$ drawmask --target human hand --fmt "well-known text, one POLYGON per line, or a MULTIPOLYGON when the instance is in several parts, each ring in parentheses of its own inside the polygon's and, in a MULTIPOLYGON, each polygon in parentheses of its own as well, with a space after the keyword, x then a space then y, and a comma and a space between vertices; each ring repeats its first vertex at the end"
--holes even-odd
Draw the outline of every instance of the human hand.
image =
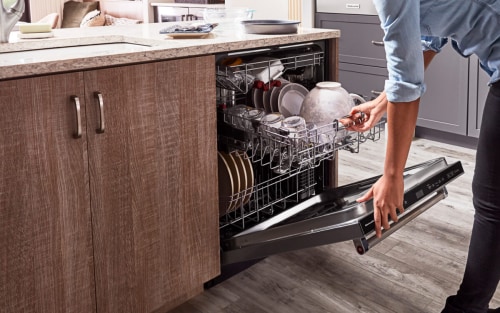
POLYGON ((359 113, 364 113, 365 116, 361 123, 356 123, 349 125, 348 130, 360 132, 364 132, 375 126, 379 121, 385 113, 387 109, 387 103, 384 93, 383 97, 380 97, 374 100, 363 103, 352 108, 350 115, 353 116, 359 115, 359 113))
POLYGON ((379 239, 382 234, 382 227, 386 230, 390 228, 389 221, 389 216, 396 223, 398 220, 397 210, 400 214, 404 212, 403 202, 404 198, 404 186, 403 177, 387 177, 384 175, 378 180, 366 194, 356 200, 358 202, 364 202, 373 198, 374 218, 376 235, 379 239))

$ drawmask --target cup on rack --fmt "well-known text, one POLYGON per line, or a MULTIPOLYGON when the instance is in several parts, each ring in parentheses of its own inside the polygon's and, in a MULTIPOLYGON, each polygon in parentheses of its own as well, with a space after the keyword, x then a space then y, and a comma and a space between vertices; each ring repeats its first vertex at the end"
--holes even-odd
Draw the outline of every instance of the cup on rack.
POLYGON ((299 116, 291 116, 282 120, 282 125, 281 130, 283 130, 283 133, 287 135, 287 141, 291 144, 295 146, 306 142, 307 138, 307 134, 306 123, 305 119, 299 116))
POLYGON ((244 125, 245 129, 251 131, 255 131, 257 127, 257 123, 261 121, 262 118, 265 114, 264 110, 256 108, 252 108, 248 110, 243 114, 244 125))
POLYGON ((252 109, 252 108, 242 104, 238 105, 236 105, 232 107, 227 108, 224 113, 225 121, 229 124, 237 128, 241 129, 245 129, 245 121, 244 116, 248 111, 252 109))
POLYGON ((283 115, 279 113, 271 113, 263 116, 260 121, 259 132, 261 136, 261 148, 265 151, 270 152, 272 157, 275 153, 279 153, 280 148, 282 144, 282 135, 280 135, 280 129, 282 125, 283 115))

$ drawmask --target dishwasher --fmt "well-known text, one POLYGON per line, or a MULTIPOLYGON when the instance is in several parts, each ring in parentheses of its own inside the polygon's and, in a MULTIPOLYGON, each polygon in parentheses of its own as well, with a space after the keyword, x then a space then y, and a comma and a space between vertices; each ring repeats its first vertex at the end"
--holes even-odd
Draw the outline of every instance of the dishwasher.
POLYGON ((225 268, 257 261, 273 254, 344 241, 352 241, 354 248, 361 255, 426 210, 447 196, 446 185, 464 172, 460 161, 449 165, 443 157, 407 168, 404 175, 405 187, 404 203, 405 211, 399 217, 399 222, 391 224, 391 228, 383 231, 381 238, 375 237, 372 200, 358 204, 355 199, 368 190, 379 177, 375 177, 343 186, 336 186, 335 176, 336 166, 335 159, 340 149, 361 154, 360 144, 368 140, 377 141, 380 137, 384 122, 365 133, 349 132, 338 119, 318 128, 306 128, 292 137, 290 132, 281 128, 264 127, 263 117, 272 113, 258 100, 261 94, 277 89, 278 81, 299 84, 309 91, 319 82, 328 80, 325 41, 316 41, 292 45, 271 47, 264 49, 223 53, 216 56, 217 112, 219 164, 219 219, 222 274, 225 268), (237 179, 228 177, 226 172, 230 171, 240 168, 239 188, 233 188, 237 179), (221 154, 232 157, 245 165, 228 166, 221 154), (227 180, 234 180, 232 186, 227 180))

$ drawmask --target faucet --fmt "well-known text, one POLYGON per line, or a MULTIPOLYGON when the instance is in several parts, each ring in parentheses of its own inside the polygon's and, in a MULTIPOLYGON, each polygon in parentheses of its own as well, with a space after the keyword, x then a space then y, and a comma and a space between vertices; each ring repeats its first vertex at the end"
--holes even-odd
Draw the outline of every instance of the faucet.
POLYGON ((5 9, 3 2, 3 0, 0 0, 1 9, 0 14, 0 43, 5 43, 9 41, 10 32, 11 32, 17 22, 19 21, 23 14, 25 9, 25 0, 17 0, 15 4, 12 5, 9 9, 5 9))

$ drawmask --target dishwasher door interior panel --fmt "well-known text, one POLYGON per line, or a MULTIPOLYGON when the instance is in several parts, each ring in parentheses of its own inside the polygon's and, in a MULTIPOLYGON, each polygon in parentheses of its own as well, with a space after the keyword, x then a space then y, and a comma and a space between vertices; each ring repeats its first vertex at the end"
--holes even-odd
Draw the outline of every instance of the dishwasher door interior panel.
POLYGON ((379 177, 375 177, 348 185, 328 190, 309 199, 289 209, 222 242, 222 264, 231 264, 265 257, 274 254, 344 241, 353 240, 356 250, 362 254, 419 215, 447 196, 445 185, 464 173, 460 161, 449 165, 443 157, 405 169, 405 185, 404 204, 405 210, 398 218, 398 222, 391 222, 391 229, 383 230, 381 239, 376 237, 373 216, 373 205, 372 200, 359 204, 356 199, 366 192, 379 177))

